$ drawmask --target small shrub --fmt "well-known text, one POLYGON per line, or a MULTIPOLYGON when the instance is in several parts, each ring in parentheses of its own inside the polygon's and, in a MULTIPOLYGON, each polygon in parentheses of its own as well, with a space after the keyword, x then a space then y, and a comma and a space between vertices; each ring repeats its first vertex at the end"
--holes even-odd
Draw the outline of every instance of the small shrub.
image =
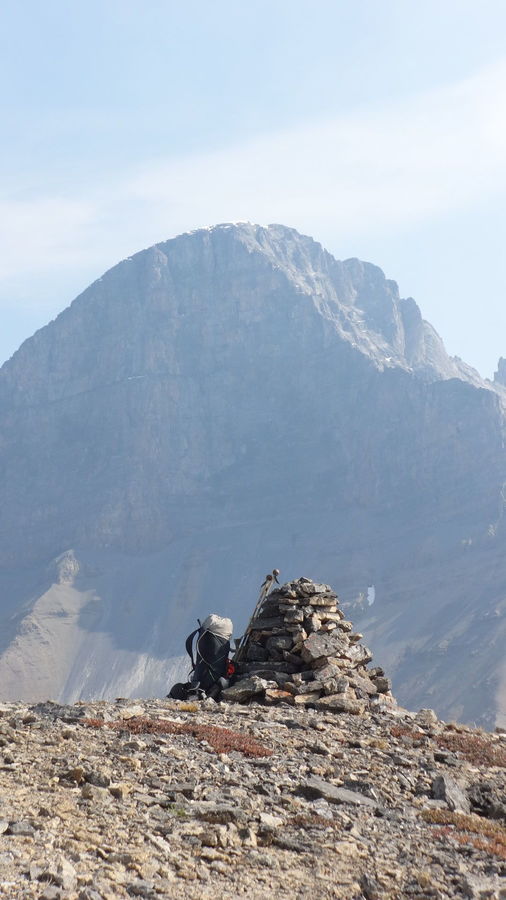
POLYGON ((165 709, 170 711, 177 712, 197 712, 199 709, 199 703, 192 701, 168 701, 164 706, 165 709))
POLYGON ((431 887, 433 882, 433 878, 429 870, 419 870, 414 873, 414 876, 419 885, 423 888, 427 888, 431 887))
MULTIPOLYGON (((458 731, 456 726, 448 733, 433 736, 432 740, 439 747, 461 755, 468 761, 475 765, 506 767, 506 748, 485 733, 473 734, 465 731, 465 726, 460 726, 458 731)), ((423 733, 417 732, 402 726, 393 726, 390 730, 391 735, 396 738, 407 737, 417 742, 426 737, 423 733)))
POLYGON ((476 815, 468 815, 447 810, 430 809, 422 811, 421 816, 427 823, 447 826, 434 831, 434 835, 439 838, 451 838, 463 845, 470 846, 489 854, 494 855, 506 861, 506 829, 498 823, 486 820, 476 815))
POLYGON ((436 736, 435 740, 439 747, 459 753, 474 765, 481 765, 501 767, 506 767, 506 748, 500 746, 498 742, 489 737, 461 732, 453 732, 436 736))
POLYGON ((179 806, 175 804, 169 804, 168 809, 171 813, 173 815, 179 818, 184 818, 188 816, 188 812, 184 808, 179 806))
POLYGON ((422 738, 426 736, 424 732, 415 731, 406 727, 400 726, 393 726, 390 730, 391 735, 396 738, 407 737, 413 740, 417 740, 418 741, 422 738))

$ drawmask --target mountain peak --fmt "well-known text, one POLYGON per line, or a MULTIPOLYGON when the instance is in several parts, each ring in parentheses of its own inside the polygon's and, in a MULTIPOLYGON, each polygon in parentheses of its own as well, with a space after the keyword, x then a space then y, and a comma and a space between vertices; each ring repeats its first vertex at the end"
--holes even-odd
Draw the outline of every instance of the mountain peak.
POLYGON ((189 232, 154 245, 118 263, 82 293, 56 319, 30 337, 0 370, 0 410, 9 406, 52 402, 75 393, 97 389, 100 385, 144 377, 186 366, 190 345, 195 368, 212 372, 216 364, 215 337, 219 335, 221 360, 232 359, 247 330, 261 325, 277 330, 278 339, 304 342, 323 334, 326 346, 360 355, 378 370, 399 370, 425 382, 446 381, 455 378, 489 391, 502 391, 500 375, 493 383, 483 381, 477 372, 457 358, 449 357, 438 334, 423 318, 414 298, 401 299, 396 282, 386 278, 380 267, 353 257, 339 262, 314 239, 282 224, 221 223, 189 232), (234 340, 224 337, 224 322, 231 326, 234 340), (174 340, 176 333, 188 343, 185 351, 174 340), (95 347, 96 361, 91 365, 88 346, 95 347))
POLYGON ((341 339, 366 356, 380 369, 396 367, 411 372, 426 381, 457 378, 491 389, 475 371, 457 359, 449 357, 438 334, 423 318, 413 298, 401 299, 396 281, 388 279, 378 265, 355 258, 338 261, 315 240, 291 227, 277 223, 262 225, 250 222, 239 221, 213 225, 191 231, 155 245, 130 259, 137 261, 149 259, 157 267, 175 267, 180 274, 182 258, 192 266, 211 267, 213 272, 220 271, 224 259, 228 266, 233 258, 242 268, 246 258, 253 268, 252 257, 261 265, 268 264, 282 278, 289 281, 299 295, 304 294, 328 325, 341 339), (248 254, 239 262, 241 250, 248 254))
POLYGON ((401 299, 397 287, 377 266, 355 259, 338 261, 317 242, 285 226, 238 223, 199 230, 152 246, 115 266, 82 293, 58 318, 26 341, 0 372, 0 587, 3 645, 0 649, 0 681, 11 696, 30 696, 36 666, 38 687, 48 697, 155 695, 164 690, 195 620, 215 608, 242 626, 251 585, 274 556, 282 571, 319 571, 326 583, 342 583, 343 610, 374 587, 374 607, 360 611, 369 630, 357 622, 392 676, 399 701, 430 705, 430 691, 441 688, 441 708, 456 717, 490 722, 504 702, 498 673, 503 662, 503 547, 504 421, 498 390, 449 355, 412 298, 401 299), (467 640, 480 654, 460 653, 452 616, 458 606, 467 640), (445 656, 435 658, 425 643, 436 619, 445 656), (483 599, 479 629, 474 621, 477 595, 483 599), (497 679, 498 702, 490 698, 491 671, 497 679))
POLYGON ((494 374, 494 382, 503 386, 506 386, 506 358, 500 357, 498 361, 498 365, 497 370, 494 374))

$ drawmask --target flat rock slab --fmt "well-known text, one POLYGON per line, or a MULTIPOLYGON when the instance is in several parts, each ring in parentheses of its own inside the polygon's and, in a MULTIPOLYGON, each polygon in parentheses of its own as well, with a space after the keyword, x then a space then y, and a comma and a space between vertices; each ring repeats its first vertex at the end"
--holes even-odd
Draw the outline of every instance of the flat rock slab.
POLYGON ((247 813, 238 806, 207 801, 201 801, 190 805, 189 810, 193 816, 209 823, 227 824, 232 822, 238 825, 244 825, 248 819, 247 813))
POLYGON ((348 713, 354 715, 360 715, 364 714, 366 708, 364 703, 358 700, 350 699, 342 694, 336 694, 320 698, 317 702, 317 708, 323 711, 327 710, 331 712, 342 713, 348 713))
POLYGON ((342 803, 355 805, 364 807, 377 808, 378 804, 370 798, 359 792, 336 786, 316 776, 312 776, 300 787, 299 792, 309 799, 315 799, 322 798, 331 803, 342 804, 342 803))
POLYGON ((5 833, 15 836, 33 836, 35 833, 35 828, 29 822, 23 821, 18 821, 14 822, 10 822, 8 828, 5 833))
POLYGON ((263 693, 268 686, 268 682, 256 676, 244 679, 231 686, 223 691, 222 696, 224 700, 239 702, 243 702, 256 695, 263 693))
POLYGON ((467 814, 470 812, 470 802, 466 794, 459 786, 456 781, 446 774, 442 774, 435 777, 432 784, 432 792, 435 799, 444 800, 450 810, 467 814))
POLYGON ((346 653, 346 657, 350 660, 353 667, 365 665, 373 659, 373 655, 370 649, 363 645, 359 644, 355 644, 347 648, 346 653))
POLYGON ((267 704, 285 702, 293 705, 294 701, 294 697, 290 692, 278 689, 267 689, 265 693, 265 701, 267 704))
POLYGON ((348 651, 348 645, 344 642, 341 634, 333 634, 312 633, 304 642, 301 655, 303 659, 306 663, 314 663, 318 660, 325 659, 325 665, 328 658, 334 656, 338 653, 344 650, 348 651))

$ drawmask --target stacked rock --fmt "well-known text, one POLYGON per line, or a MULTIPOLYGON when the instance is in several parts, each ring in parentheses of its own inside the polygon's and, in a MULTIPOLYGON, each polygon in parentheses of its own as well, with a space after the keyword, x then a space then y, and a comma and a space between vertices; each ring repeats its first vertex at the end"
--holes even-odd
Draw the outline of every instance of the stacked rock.
POLYGON ((353 631, 353 627, 339 608, 337 595, 328 585, 316 583, 305 577, 281 586, 269 594, 251 622, 243 643, 236 657, 239 673, 234 684, 222 692, 225 701, 246 702, 252 698, 270 704, 282 702, 338 712, 363 713, 368 705, 377 705, 380 699, 392 703, 391 684, 381 668, 365 669, 372 659, 371 651, 361 643, 362 635, 353 631))

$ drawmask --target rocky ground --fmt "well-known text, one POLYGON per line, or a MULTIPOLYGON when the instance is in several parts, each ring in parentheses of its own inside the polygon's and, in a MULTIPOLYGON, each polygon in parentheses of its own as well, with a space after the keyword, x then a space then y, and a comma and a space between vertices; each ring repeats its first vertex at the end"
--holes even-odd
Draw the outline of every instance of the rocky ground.
POLYGON ((88 900, 137 897, 150 898, 337 898, 373 900, 377 898, 506 898, 506 803, 505 794, 506 736, 439 722, 430 710, 414 714, 387 704, 355 715, 281 705, 194 703, 119 700, 114 703, 80 703, 73 706, 5 704, 0 709, 0 897, 88 900))

